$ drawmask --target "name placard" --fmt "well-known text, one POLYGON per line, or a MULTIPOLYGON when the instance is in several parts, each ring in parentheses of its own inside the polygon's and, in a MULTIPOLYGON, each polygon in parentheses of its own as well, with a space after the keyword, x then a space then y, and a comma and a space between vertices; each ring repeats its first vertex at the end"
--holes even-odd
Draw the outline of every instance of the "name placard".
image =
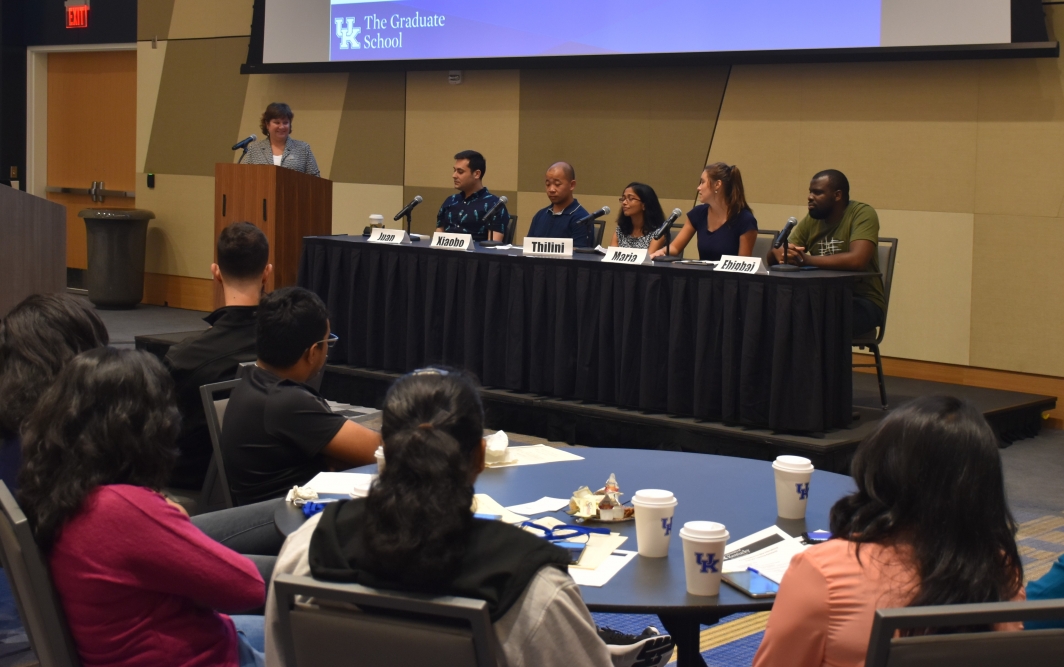
POLYGON ((432 236, 431 247, 452 250, 460 250, 467 251, 472 250, 473 244, 472 236, 468 234, 436 232, 432 236))
POLYGON ((380 228, 376 228, 371 231, 368 241, 373 243, 394 244, 410 244, 411 242, 409 235, 405 230, 399 230, 380 228))
POLYGON ((527 237, 524 239, 523 252, 525 255, 558 256, 571 257, 573 254, 573 238, 543 238, 527 237))
POLYGON ((759 271, 761 264, 761 258, 755 257, 729 256, 723 255, 715 267, 716 271, 732 272, 748 274, 753 274, 759 271))
POLYGON ((601 261, 609 263, 617 263, 634 265, 651 263, 648 249, 623 248, 614 246, 608 248, 605 256, 601 261))

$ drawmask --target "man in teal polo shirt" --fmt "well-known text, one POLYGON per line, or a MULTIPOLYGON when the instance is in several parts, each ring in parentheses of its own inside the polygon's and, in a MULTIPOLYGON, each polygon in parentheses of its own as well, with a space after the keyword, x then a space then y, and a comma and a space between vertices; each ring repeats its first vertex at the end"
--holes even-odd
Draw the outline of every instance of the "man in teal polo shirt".
MULTIPOLYGON (((871 332, 884 323, 885 304, 884 289, 878 259, 879 222, 877 213, 871 206, 850 199, 848 178, 838 170, 831 169, 818 172, 810 182, 808 201, 808 214, 793 230, 788 239, 787 262, 799 266, 811 266, 826 269, 852 271, 868 271, 875 274, 858 279, 853 289, 853 335, 857 336, 871 332)), ((784 261, 784 248, 769 250, 766 261, 770 266, 784 261)))

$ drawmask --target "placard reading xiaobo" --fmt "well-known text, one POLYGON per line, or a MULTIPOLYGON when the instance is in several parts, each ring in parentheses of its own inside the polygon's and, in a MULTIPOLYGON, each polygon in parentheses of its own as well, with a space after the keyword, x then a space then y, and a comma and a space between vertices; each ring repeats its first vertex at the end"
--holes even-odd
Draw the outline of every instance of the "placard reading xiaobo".
POLYGON ((452 250, 460 250, 467 251, 472 250, 473 242, 472 238, 470 234, 435 232, 432 238, 431 247, 452 250))

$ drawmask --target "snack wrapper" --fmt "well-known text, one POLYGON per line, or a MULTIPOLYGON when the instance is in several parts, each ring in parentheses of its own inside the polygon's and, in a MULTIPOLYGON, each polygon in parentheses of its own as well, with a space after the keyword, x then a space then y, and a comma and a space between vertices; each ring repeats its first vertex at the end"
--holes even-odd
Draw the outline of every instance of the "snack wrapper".
POLYGON ((587 518, 596 518, 598 514, 599 503, 603 500, 604 496, 592 494, 587 486, 583 486, 576 490, 570 500, 570 514, 580 517, 587 518))
POLYGON ((297 506, 301 506, 308 502, 316 501, 319 497, 316 491, 308 487, 293 486, 286 497, 286 501, 292 503, 297 506))
POLYGON ((615 474, 611 473, 604 487, 593 494, 588 487, 584 486, 575 491, 570 501, 569 514, 586 519, 595 519, 603 521, 620 521, 633 514, 634 510, 630 507, 624 507, 621 499, 622 495, 615 474))

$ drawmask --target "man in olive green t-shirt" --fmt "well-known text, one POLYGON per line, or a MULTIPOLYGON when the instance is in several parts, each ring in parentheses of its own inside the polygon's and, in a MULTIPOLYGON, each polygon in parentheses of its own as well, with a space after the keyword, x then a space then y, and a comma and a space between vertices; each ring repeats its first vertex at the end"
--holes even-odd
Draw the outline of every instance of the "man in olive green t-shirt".
MULTIPOLYGON (((799 266, 813 266, 825 269, 880 272, 878 253, 879 221, 875 210, 870 205, 850 200, 848 180, 844 174, 834 169, 819 172, 811 179, 808 198, 808 214, 792 231, 788 239, 787 262, 799 266)), ((883 324, 885 308, 883 283, 879 274, 857 280, 853 290, 853 336, 871 332, 883 324)), ((769 250, 766 261, 770 266, 784 261, 784 248, 769 250)))

